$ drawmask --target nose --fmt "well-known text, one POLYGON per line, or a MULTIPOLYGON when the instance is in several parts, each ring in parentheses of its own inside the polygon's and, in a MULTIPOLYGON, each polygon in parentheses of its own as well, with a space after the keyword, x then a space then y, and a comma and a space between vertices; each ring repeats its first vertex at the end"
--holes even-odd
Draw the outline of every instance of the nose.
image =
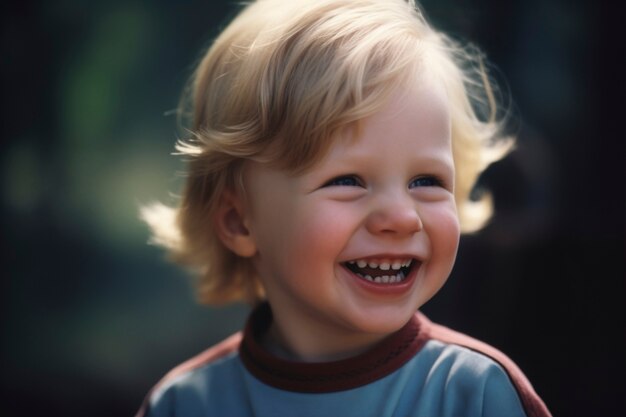
POLYGON ((381 196, 373 203, 372 208, 366 220, 366 227, 369 232, 373 234, 381 234, 391 236, 409 236, 422 230, 423 225, 415 203, 409 196, 381 196))

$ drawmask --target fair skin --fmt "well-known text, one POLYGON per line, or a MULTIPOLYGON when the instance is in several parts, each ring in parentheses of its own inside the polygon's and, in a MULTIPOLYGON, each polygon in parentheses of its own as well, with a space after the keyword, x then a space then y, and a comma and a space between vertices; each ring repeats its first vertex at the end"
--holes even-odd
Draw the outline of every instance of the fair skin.
POLYGON ((436 82, 419 76, 412 85, 394 93, 380 111, 364 120, 361 136, 336 141, 321 161, 301 175, 295 175, 254 162, 247 163, 244 172, 245 200, 232 192, 220 213, 229 213, 230 232, 220 234, 225 244, 241 256, 250 257, 265 288, 275 319, 265 341, 269 348, 283 356, 306 361, 338 360, 363 352, 406 324, 418 308, 431 298, 447 280, 455 259, 459 237, 459 226, 454 199, 454 164, 451 147, 449 108, 445 91, 436 82))

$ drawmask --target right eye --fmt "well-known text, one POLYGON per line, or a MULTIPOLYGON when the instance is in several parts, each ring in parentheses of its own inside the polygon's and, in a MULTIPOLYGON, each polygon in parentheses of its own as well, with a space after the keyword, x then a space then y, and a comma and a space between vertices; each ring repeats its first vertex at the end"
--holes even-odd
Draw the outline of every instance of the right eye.
POLYGON ((356 187, 361 186, 361 181, 357 176, 353 175, 347 175, 343 176, 340 176, 332 179, 324 184, 324 187, 337 186, 341 186, 356 187))

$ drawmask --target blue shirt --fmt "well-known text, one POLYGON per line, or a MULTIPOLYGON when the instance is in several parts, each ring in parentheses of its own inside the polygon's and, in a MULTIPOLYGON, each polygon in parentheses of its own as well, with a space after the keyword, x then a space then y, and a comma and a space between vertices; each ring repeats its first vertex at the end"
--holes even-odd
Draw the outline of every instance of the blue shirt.
POLYGON ((266 306, 254 312, 243 335, 236 335, 174 370, 154 389, 138 415, 151 417, 240 416, 319 416, 476 417, 495 417, 550 416, 549 412, 518 368, 500 352, 471 338, 432 323, 419 313, 401 330, 371 352, 347 360, 321 364, 291 362, 273 356, 258 344, 256 336, 266 328, 272 317, 266 306))

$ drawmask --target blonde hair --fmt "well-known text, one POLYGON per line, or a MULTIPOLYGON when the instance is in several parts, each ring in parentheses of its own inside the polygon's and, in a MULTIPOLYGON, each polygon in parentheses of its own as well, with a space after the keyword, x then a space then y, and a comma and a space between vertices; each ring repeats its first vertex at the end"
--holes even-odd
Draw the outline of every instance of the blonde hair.
POLYGON ((482 63, 482 57, 430 27, 412 0, 257 0, 244 8, 216 39, 199 64, 191 80, 191 99, 193 119, 191 139, 177 143, 177 150, 189 158, 187 181, 179 206, 172 208, 157 204, 143 208, 142 216, 152 229, 154 242, 167 248, 174 260, 192 269, 198 276, 198 299, 205 303, 221 303, 239 300, 256 301, 263 297, 263 289, 249 259, 238 257, 223 245, 214 230, 213 219, 220 197, 225 190, 239 188, 242 164, 245 160, 254 160, 293 172, 306 170, 322 158, 341 129, 355 125, 381 108, 389 94, 426 67, 445 83, 452 107, 453 153, 456 167, 455 194, 462 230, 466 232, 476 230, 491 216, 491 205, 488 196, 479 201, 471 201, 470 193, 479 175, 487 165, 503 156, 509 147, 510 141, 496 141, 501 131, 492 85, 482 63))

